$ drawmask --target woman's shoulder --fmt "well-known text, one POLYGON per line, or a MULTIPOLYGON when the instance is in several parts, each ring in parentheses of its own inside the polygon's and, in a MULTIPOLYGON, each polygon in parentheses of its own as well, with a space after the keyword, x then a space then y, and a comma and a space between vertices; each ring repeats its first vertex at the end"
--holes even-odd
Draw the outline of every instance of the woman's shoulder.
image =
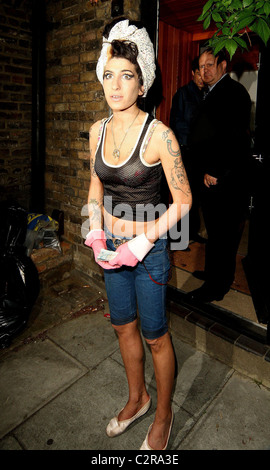
POLYGON ((103 127, 104 123, 106 122, 108 118, 107 117, 96 121, 92 124, 90 126, 89 134, 92 133, 98 133, 101 127, 103 127))
POLYGON ((161 121, 157 120, 152 120, 153 124, 153 127, 150 127, 150 139, 148 139, 149 143, 149 148, 151 148, 153 152, 156 156, 158 160, 162 160, 162 156, 166 155, 168 148, 170 148, 173 141, 173 146, 178 145, 175 135, 171 128, 161 121))
POLYGON ((164 140, 164 136, 168 135, 168 134, 173 131, 165 124, 161 121, 157 119, 156 118, 153 122, 155 127, 155 131, 153 135, 154 135, 156 139, 160 139, 164 140))
POLYGON ((105 123, 108 119, 109 118, 104 118, 95 122, 90 126, 89 133, 89 137, 90 143, 92 143, 95 148, 97 144, 101 137, 102 131, 105 123))

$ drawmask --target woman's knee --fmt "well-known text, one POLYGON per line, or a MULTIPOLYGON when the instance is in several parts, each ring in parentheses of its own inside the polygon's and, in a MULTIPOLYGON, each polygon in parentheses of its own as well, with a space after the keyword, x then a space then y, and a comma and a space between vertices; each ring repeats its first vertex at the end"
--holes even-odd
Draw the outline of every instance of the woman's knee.
POLYGON ((151 339, 145 338, 146 343, 148 344, 153 352, 159 352, 167 343, 169 338, 169 334, 167 333, 157 338, 153 339, 151 339))
POLYGON ((137 325, 137 320, 133 320, 135 321, 122 325, 120 325, 112 324, 112 326, 116 332, 118 336, 122 336, 127 335, 134 334, 138 328, 137 325))

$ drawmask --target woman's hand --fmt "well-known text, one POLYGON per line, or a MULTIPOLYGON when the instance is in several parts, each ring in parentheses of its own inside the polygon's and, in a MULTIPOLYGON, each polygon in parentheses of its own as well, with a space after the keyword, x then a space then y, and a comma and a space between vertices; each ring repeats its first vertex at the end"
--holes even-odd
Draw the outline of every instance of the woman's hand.
POLYGON ((108 261, 103 261, 98 259, 99 254, 102 249, 107 249, 106 241, 106 237, 104 231, 100 229, 97 230, 93 230, 89 232, 86 238, 85 245, 91 247, 93 250, 96 263, 100 265, 103 269, 114 269, 120 267, 120 265, 115 264, 115 266, 111 266, 108 261))
POLYGON ((144 233, 138 236, 119 246, 116 251, 117 255, 114 259, 109 261, 109 264, 114 267, 121 265, 131 266, 132 267, 136 266, 138 262, 143 260, 146 255, 155 245, 149 241, 144 233))

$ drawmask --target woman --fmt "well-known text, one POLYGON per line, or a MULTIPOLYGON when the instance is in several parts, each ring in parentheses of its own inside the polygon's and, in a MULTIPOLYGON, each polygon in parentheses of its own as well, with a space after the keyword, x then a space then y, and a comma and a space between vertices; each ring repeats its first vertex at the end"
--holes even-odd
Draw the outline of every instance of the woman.
POLYGON ((159 450, 167 448, 173 420, 171 405, 171 396, 174 378, 174 355, 166 319, 166 286, 170 264, 168 255, 166 233, 187 211, 191 201, 190 189, 182 162, 178 144, 172 131, 140 109, 137 103, 139 97, 145 97, 155 78, 155 59, 153 46, 145 29, 130 24, 128 20, 121 20, 105 29, 101 54, 97 66, 97 75, 103 86, 106 100, 113 113, 109 118, 95 123, 90 130, 90 159, 91 179, 88 202, 90 221, 90 230, 85 243, 93 248, 95 259, 103 268, 112 324, 117 333, 129 388, 129 398, 123 409, 108 424, 106 432, 111 437, 121 434, 132 423, 150 409, 151 399, 145 386, 143 364, 144 351, 137 320, 137 302, 140 316, 140 322, 143 336, 151 349, 157 386, 157 407, 154 422, 150 427, 141 448, 145 450, 159 450), (161 204, 160 187, 163 170, 172 195, 173 202, 168 209, 161 204), (103 249, 109 250, 102 259, 103 249))

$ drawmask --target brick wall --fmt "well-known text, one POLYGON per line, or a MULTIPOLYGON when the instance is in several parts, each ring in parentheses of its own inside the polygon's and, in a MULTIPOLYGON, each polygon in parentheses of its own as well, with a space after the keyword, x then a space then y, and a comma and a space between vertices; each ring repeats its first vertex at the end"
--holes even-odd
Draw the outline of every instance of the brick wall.
POLYGON ((31 144, 31 112, 32 90, 32 40, 30 18, 31 20, 31 0, 23 0, 15 2, 14 0, 1 0, 0 7, 0 121, 0 201, 9 197, 13 198, 27 209, 30 201, 31 144))
MULTIPOLYGON (((104 100, 102 88, 96 77, 95 70, 102 40, 102 32, 105 24, 111 21, 111 0, 99 0, 98 5, 91 5, 90 0, 46 0, 48 28, 47 36, 46 111, 46 165, 45 186, 46 208, 49 215, 53 209, 63 210, 65 217, 65 237, 75 245, 74 252, 74 259, 77 266, 85 272, 98 278, 103 273, 92 259, 92 251, 83 245, 83 240, 81 236, 81 226, 86 217, 81 215, 82 208, 87 202, 90 175, 89 168, 89 154, 88 133, 90 125, 97 120, 108 115, 108 110, 104 100)), ((124 0, 124 15, 136 20, 140 18, 140 0, 124 0)))
MULTIPOLYGON (((90 175, 88 133, 91 123, 109 114, 104 98, 102 88, 96 77, 95 69, 102 41, 102 32, 105 24, 111 21, 111 0, 99 0, 97 5, 92 5, 90 0, 40 0, 46 4, 46 104, 45 119, 46 123, 45 176, 45 213, 51 215, 53 209, 63 210, 65 218, 65 239, 74 244, 74 258, 76 265, 87 274, 101 278, 102 272, 92 259, 92 251, 84 246, 81 234, 81 224, 88 218, 80 214, 87 201, 90 175)), ((0 97, 0 201, 10 196, 26 209, 30 210, 31 198, 32 78, 32 0, 1 0, 0 7, 0 97)), ((140 19, 141 0, 124 0, 124 15, 136 20, 140 19)))

